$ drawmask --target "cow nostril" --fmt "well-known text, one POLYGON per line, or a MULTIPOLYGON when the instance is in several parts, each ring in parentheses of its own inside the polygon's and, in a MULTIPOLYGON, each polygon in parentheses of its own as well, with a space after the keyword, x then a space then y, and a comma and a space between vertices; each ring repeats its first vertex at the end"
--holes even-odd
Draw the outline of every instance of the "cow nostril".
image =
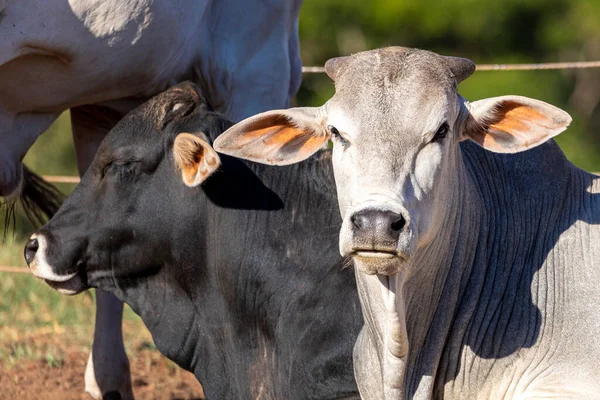
POLYGON ((401 215, 399 215, 391 224, 390 226, 393 231, 397 232, 402 230, 406 224, 406 222, 405 218, 401 215))
POLYGON ((34 238, 35 239, 30 239, 26 244, 25 246, 24 253, 25 258, 28 265, 32 262, 35 257, 37 251, 39 247, 39 245, 38 240, 34 238))
POLYGON ((363 226, 362 219, 360 216, 354 215, 352 216, 351 217, 351 222, 356 229, 360 230, 363 226))

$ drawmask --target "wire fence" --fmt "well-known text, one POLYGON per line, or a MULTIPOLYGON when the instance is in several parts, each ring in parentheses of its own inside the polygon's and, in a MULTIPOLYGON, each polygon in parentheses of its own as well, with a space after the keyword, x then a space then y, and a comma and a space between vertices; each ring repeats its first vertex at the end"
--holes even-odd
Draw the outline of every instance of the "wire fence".
POLYGON ((0 272, 11 273, 20 273, 29 274, 30 272, 28 268, 24 267, 8 266, 4 266, 0 265, 0 272))
MULTIPOLYGON (((476 72, 481 71, 513 71, 536 70, 554 70, 577 69, 600 68, 600 60, 598 61, 564 62, 550 63, 509 64, 478 64, 476 67, 476 72)), ((316 74, 325 73, 325 68, 316 66, 306 66, 301 69, 304 74, 316 74)))
MULTIPOLYGON (((564 62, 550 63, 509 64, 478 64, 476 67, 476 72, 481 71, 516 71, 539 70, 556 70, 579 69, 600 68, 600 60, 598 61, 564 62)), ((67 176, 47 175, 42 178, 51 183, 64 183, 77 184, 81 179, 76 176, 67 176)), ((0 265, 0 272, 11 273, 18 273, 29 274, 29 269, 25 267, 11 266, 6 266, 0 265)), ((316 66, 304 66, 301 71, 305 74, 320 74, 325 73, 325 68, 316 66)), ((597 175, 600 175, 598 172, 592 172, 597 175)))

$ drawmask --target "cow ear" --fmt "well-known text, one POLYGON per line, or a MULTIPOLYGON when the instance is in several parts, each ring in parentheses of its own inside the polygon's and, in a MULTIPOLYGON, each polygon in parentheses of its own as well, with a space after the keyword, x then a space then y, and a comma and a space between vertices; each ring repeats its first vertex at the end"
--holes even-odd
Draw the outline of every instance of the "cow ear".
POLYGON ((464 127, 462 139, 470 139, 486 149, 498 153, 516 153, 530 149, 544 143, 548 140, 564 131, 569 125, 572 120, 568 113, 556 107, 541 101, 519 96, 503 96, 477 101, 467 105, 470 113, 464 127))
POLYGON ((265 164, 276 165, 286 165, 296 163, 306 159, 319 150, 329 138, 329 133, 325 125, 326 118, 323 108, 305 108, 269 111, 244 120, 230 128, 218 137, 214 143, 214 148, 221 153, 265 164))
POLYGON ((186 133, 180 133, 176 138, 174 142, 173 149, 174 158, 176 166, 181 172, 183 182, 188 186, 193 187, 198 185, 207 179, 220 166, 220 159, 218 155, 210 145, 206 141, 194 134, 186 133))

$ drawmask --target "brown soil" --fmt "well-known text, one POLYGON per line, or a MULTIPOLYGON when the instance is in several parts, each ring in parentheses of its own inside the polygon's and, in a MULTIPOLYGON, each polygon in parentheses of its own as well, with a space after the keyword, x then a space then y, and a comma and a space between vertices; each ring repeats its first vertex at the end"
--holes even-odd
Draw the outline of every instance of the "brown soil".
MULTIPOLYGON (((35 343, 16 343, 22 348, 35 348, 37 357, 22 356, 17 359, 13 357, 11 361, 0 361, 0 398, 5 399, 35 400, 46 399, 77 400, 88 400, 92 398, 84 392, 84 374, 89 350, 84 346, 70 344, 55 335, 42 335, 42 337, 30 338, 26 341, 35 340, 35 343)), ((194 400, 203 398, 202 388, 193 375, 181 369, 165 358, 145 340, 130 346, 129 356, 131 365, 133 388, 136 399, 194 400)), ((10 346, 14 349, 14 342, 10 346)))

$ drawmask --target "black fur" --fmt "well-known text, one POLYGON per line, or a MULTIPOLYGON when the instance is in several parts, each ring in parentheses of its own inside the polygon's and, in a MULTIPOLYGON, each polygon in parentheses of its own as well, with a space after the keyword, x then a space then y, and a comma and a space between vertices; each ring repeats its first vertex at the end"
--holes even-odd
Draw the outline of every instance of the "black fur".
POLYGON ((299 164, 283 167, 270 167, 221 156, 222 167, 199 187, 186 187, 174 162, 173 143, 179 132, 202 132, 213 139, 230 124, 203 104, 192 85, 182 84, 160 95, 123 118, 105 138, 87 174, 57 214, 39 233, 46 237, 48 245, 46 256, 58 276, 75 272, 84 275, 87 285, 115 294, 142 317, 160 351, 183 368, 194 372, 209 399, 287 399, 291 400, 359 398, 352 365, 352 349, 363 323, 353 271, 339 254, 337 240, 341 220, 338 209, 329 151, 299 164), (188 101, 193 105, 172 110, 174 104, 188 101))

